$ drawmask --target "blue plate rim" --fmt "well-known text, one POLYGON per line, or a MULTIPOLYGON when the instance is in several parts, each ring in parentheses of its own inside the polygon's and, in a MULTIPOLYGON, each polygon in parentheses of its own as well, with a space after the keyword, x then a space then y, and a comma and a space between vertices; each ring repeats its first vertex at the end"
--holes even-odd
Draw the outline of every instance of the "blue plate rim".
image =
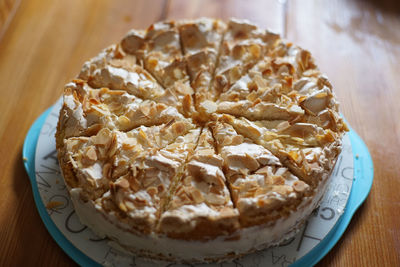
POLYGON ((37 142, 42 126, 51 111, 52 107, 50 107, 36 119, 27 134, 24 142, 22 154, 24 165, 29 177, 31 184, 35 203, 37 207, 40 216, 48 231, 56 242, 64 251, 68 255, 78 264, 82 266, 102 266, 94 261, 73 245, 62 233, 57 227, 48 214, 46 208, 42 202, 35 178, 35 157, 37 142))

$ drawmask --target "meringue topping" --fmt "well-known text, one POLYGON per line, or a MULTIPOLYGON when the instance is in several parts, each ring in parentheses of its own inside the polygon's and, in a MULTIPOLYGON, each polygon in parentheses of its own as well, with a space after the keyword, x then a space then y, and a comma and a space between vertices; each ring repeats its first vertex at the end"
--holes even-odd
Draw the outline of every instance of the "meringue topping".
POLYGON ((281 39, 278 35, 262 29, 246 20, 231 19, 228 23, 208 18, 192 20, 157 22, 144 31, 132 30, 117 45, 112 45, 84 64, 78 77, 65 86, 56 137, 56 143, 60 167, 80 219, 101 235, 111 238, 127 251, 153 258, 183 261, 213 261, 242 255, 280 242, 295 232, 319 202, 341 149, 341 139, 348 128, 338 114, 338 105, 330 82, 318 69, 310 52, 281 39))

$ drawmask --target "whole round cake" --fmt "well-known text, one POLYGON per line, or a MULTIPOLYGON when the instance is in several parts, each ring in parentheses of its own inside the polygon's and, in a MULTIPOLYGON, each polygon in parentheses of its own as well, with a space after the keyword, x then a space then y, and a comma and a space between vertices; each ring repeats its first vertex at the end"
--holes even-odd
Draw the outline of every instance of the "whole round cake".
POLYGON ((99 235, 109 238, 120 249, 126 252, 154 259, 185 262, 206 262, 227 260, 280 243, 293 236, 316 207, 324 193, 341 148, 341 140, 347 128, 338 113, 338 106, 329 81, 319 70, 309 52, 282 39, 278 35, 262 29, 246 21, 233 19, 227 23, 214 19, 203 18, 195 20, 157 22, 144 31, 132 30, 118 44, 108 47, 96 57, 85 63, 78 77, 65 86, 56 137, 59 163, 76 212, 81 221, 99 235))

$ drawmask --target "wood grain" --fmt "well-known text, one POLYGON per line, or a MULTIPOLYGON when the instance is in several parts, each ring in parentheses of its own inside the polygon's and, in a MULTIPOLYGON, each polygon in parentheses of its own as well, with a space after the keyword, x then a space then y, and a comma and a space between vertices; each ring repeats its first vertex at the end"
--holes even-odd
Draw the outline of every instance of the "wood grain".
POLYGON ((167 9, 167 18, 174 19, 181 19, 201 17, 214 17, 226 20, 232 17, 250 20, 258 25, 276 32, 281 32, 282 26, 282 21, 281 4, 277 1, 273 1, 253 0, 250 6, 247 1, 237 0, 224 0, 220 1, 210 0, 196 0, 192 1, 180 0, 173 0, 168 2, 167 9))
POLYGON ((400 164, 400 135, 399 126, 400 106, 396 103, 400 98, 398 69, 400 61, 400 13, 388 13, 381 7, 367 1, 308 1, 291 1, 288 8, 288 38, 312 51, 320 67, 329 77, 341 102, 341 110, 351 125, 365 141, 371 153, 375 167, 375 178, 370 197, 364 205, 363 209, 357 213, 348 230, 333 251, 322 261, 320 265, 330 264, 338 266, 382 266, 383 262, 391 266, 400 266, 400 221, 394 213, 400 210, 400 196, 397 192, 400 188, 400 164))
POLYGON ((21 1, 19 0, 0 0, 0 41, 2 37, 8 26, 12 20, 13 17, 21 1))
POLYGON ((76 75, 85 60, 95 55, 103 48, 117 41, 131 28, 145 28, 153 22, 162 19, 176 19, 206 16, 226 19, 232 17, 246 18, 280 33, 285 23, 288 39, 312 51, 320 68, 329 76, 341 103, 342 112, 353 127, 365 141, 370 150, 375 166, 374 184, 370 195, 365 203, 356 214, 341 240, 321 262, 319 266, 400 266, 400 220, 397 214, 400 210, 400 121, 399 89, 400 79, 400 5, 397 1, 349 0, 322 1, 302 0, 288 0, 286 17, 282 11, 282 6, 276 1, 204 0, 151 0, 130 1, 84 0, 55 1, 47 0, 23 1, 0 42, 0 141, 0 266, 69 266, 75 263, 60 249, 47 232, 36 210, 29 181, 22 164, 21 149, 26 132, 37 116, 58 99, 65 83, 76 75))
POLYGON ((58 246, 47 232, 36 210, 29 181, 22 164, 21 153, 24 136, 36 117, 59 98, 64 84, 78 73, 84 61, 95 55, 103 48, 117 41, 131 28, 144 28, 161 17, 163 13, 164 1, 119 1, 114 2, 103 0, 82 1, 78 0, 61 1, 41 0, 23 1, 0 45, 0 88, 1 92, 0 103, 0 136, 1 140, 0 153, 1 157, 0 166, 0 238, 0 266, 70 266, 74 263, 58 246))

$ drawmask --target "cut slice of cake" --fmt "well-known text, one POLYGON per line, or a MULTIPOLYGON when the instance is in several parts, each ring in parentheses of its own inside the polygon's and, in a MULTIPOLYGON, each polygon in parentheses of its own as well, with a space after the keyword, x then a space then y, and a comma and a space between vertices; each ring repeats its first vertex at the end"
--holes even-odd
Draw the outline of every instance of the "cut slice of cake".
POLYGON ((231 125, 223 122, 216 122, 212 127, 218 149, 224 161, 224 167, 226 178, 229 183, 234 203, 240 214, 240 219, 241 225, 245 227, 262 224, 274 224, 277 219, 287 217, 291 211, 294 211, 300 203, 303 196, 309 193, 310 186, 300 180, 287 169, 270 151, 239 134, 235 130, 231 125))
POLYGON ((218 94, 226 91, 250 69, 271 50, 274 48, 275 42, 279 39, 279 35, 274 34, 268 31, 261 29, 247 21, 241 20, 231 19, 228 24, 228 27, 224 37, 219 58, 219 63, 215 72, 214 84, 213 85, 218 94))
POLYGON ((183 175, 177 183, 176 189, 172 194, 171 199, 166 207, 166 211, 161 216, 159 227, 159 231, 172 238, 176 238, 188 240, 202 240, 213 239, 219 236, 226 236, 232 233, 238 229, 238 211, 234 209, 226 183, 226 179, 222 170, 223 166, 223 160, 220 156, 216 154, 213 137, 209 129, 206 126, 202 131, 195 151, 186 164, 183 175))
POLYGON ((286 121, 274 121, 252 122, 244 118, 235 118, 231 116, 224 115, 224 120, 236 129, 240 133, 253 140, 257 143, 265 147, 281 160, 282 163, 301 179, 315 188, 321 182, 326 180, 335 165, 336 159, 340 151, 340 141, 342 137, 342 133, 336 133, 328 129, 324 129, 316 125, 305 123, 297 123, 291 124, 286 121))
POLYGON ((121 132, 117 130, 111 130, 107 128, 103 128, 94 135, 90 137, 73 137, 65 139, 57 138, 57 146, 66 148, 64 150, 60 150, 59 159, 62 163, 64 176, 68 173, 67 186, 72 187, 82 186, 86 199, 100 197, 109 187, 109 182, 114 181, 121 175, 125 175, 130 167, 130 162, 135 160, 136 158, 152 149, 161 149, 172 143, 179 137, 186 134, 196 126, 182 122, 177 122, 171 121, 170 123, 149 127, 141 126, 129 132, 121 132))
POLYGON ((130 94, 143 99, 153 99, 162 95, 165 94, 165 90, 161 87, 153 76, 139 65, 138 59, 136 56, 123 52, 119 45, 113 45, 102 51, 99 55, 84 64, 78 78, 87 82, 90 87, 95 88, 100 88, 105 87, 114 90, 123 90, 130 94))
POLYGON ((142 232, 149 232, 156 227, 159 216, 169 197, 169 193, 172 189, 171 187, 176 183, 175 180, 181 178, 186 160, 192 154, 201 129, 197 128, 189 131, 187 134, 179 137, 172 143, 161 149, 155 150, 149 150, 133 160, 129 160, 130 169, 128 173, 119 177, 116 181, 110 184, 110 191, 103 196, 99 201, 105 213, 112 213, 120 219, 121 225, 129 225, 142 232))
POLYGON ((214 100, 216 93, 215 88, 210 86, 218 60, 218 55, 220 50, 220 46, 226 29, 226 24, 218 20, 206 18, 201 18, 193 21, 184 21, 179 23, 179 29, 182 47, 186 58, 188 71, 191 79, 191 85, 195 92, 195 100, 198 105, 205 100, 214 100))
POLYGON ((75 191, 79 191, 82 200, 93 201, 96 208, 107 216, 118 218, 120 227, 125 228, 129 225, 132 230, 148 233, 154 228, 159 216, 161 208, 168 197, 170 186, 176 177, 181 175, 186 158, 191 154, 200 133, 200 129, 189 130, 187 134, 173 137, 160 148, 152 139, 155 129, 147 128, 151 134, 147 134, 142 129, 134 133, 127 134, 113 131, 110 136, 111 140, 104 140, 105 133, 91 138, 70 138, 66 146, 71 147, 70 151, 75 151, 67 154, 72 164, 72 168, 79 180, 79 187, 71 186, 75 191), (102 144, 107 141, 111 145, 102 144))
POLYGON ((222 93, 218 102, 217 112, 221 113, 225 113, 237 116, 243 116, 251 120, 262 120, 315 121, 310 116, 316 116, 321 112, 327 109, 337 110, 337 104, 334 97, 330 83, 327 80, 317 69, 309 52, 298 47, 294 46, 289 43, 280 42, 272 52, 261 60, 249 70, 247 74, 243 76, 225 92, 222 93), (305 114, 310 118, 303 118, 305 114))
POLYGON ((191 124, 191 120, 184 117, 176 108, 150 100, 143 100, 127 93, 125 91, 111 90, 106 88, 96 89, 89 87, 87 83, 82 80, 76 80, 68 84, 64 90, 64 103, 61 112, 65 113, 63 120, 59 120, 59 128, 67 128, 62 133, 65 138, 76 136, 89 136, 96 133, 103 128, 115 129, 123 131, 128 131, 140 126, 149 126, 162 124, 175 121, 181 121, 187 125, 191 124))
POLYGON ((165 90, 164 94, 154 100, 176 106, 184 115, 189 116, 194 110, 191 103, 193 103, 192 96, 194 92, 190 84, 190 79, 187 70, 187 64, 182 52, 178 27, 173 20, 169 22, 161 22, 151 25, 145 32, 137 31, 131 31, 121 42, 121 46, 124 52, 135 56, 138 60, 138 64, 143 65, 146 70, 152 74, 165 90))

